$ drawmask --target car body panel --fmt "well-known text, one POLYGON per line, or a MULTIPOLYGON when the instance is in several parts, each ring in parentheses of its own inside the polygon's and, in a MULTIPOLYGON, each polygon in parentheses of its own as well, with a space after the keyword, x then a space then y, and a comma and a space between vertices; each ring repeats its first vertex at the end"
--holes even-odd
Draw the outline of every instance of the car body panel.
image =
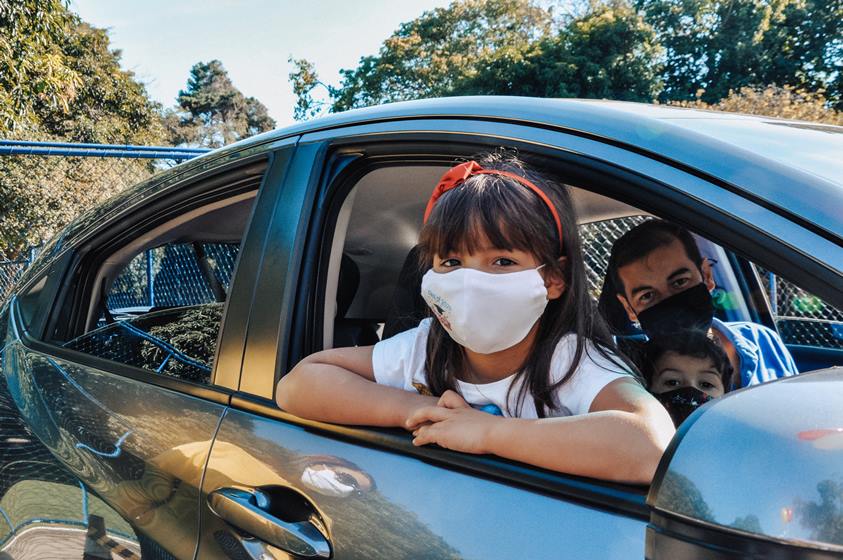
MULTIPOLYGON (((417 459, 316 434, 303 427, 233 409, 226 414, 214 444, 203 488, 203 496, 228 485, 247 488, 274 486, 291 487, 311 500, 326 523, 335 558, 365 560, 383 558, 557 558, 562 556, 586 559, 641 558, 644 550, 644 520, 620 515, 606 515, 600 510, 443 467, 435 466, 417 459), (371 486, 352 492, 353 485, 335 485, 318 477, 305 475, 305 470, 320 472, 331 468, 354 472, 357 477, 371 480, 371 486)), ((203 518, 204 538, 199 558, 224 558, 223 550, 232 551, 232 530, 207 510, 203 518)))
POLYGON ((149 536, 156 546, 179 558, 192 558, 198 538, 198 497, 204 463, 224 406, 155 386, 31 349, 21 342, 13 342, 4 352, 4 375, 10 397, 28 427, 64 468, 124 518, 136 533, 149 536), (185 445, 196 447, 195 462, 186 464, 176 450, 185 445))

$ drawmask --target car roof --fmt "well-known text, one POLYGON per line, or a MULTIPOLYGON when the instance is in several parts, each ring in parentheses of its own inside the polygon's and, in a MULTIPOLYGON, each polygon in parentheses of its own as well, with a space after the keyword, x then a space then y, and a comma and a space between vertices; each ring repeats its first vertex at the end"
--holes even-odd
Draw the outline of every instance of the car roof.
POLYGON ((308 133, 389 121, 412 121, 418 119, 461 119, 472 118, 554 128, 621 146, 708 176, 766 206, 775 208, 838 242, 843 239, 843 228, 838 211, 843 202, 843 127, 730 113, 618 101, 490 96, 467 96, 400 102, 337 113, 264 133, 213 151, 168 170, 152 180, 125 191, 67 228, 66 242, 89 229, 92 222, 100 223, 125 207, 127 202, 167 184, 172 185, 176 176, 188 176, 195 170, 211 168, 215 159, 230 160, 235 152, 308 133))
POLYGON ((843 127, 823 124, 717 111, 618 101, 490 96, 465 96, 394 103, 339 113, 276 130, 235 144, 229 148, 276 140, 288 136, 376 122, 425 118, 476 118, 552 127, 630 148, 716 179, 766 206, 772 206, 796 218, 800 222, 817 226, 839 240, 843 239, 843 228, 838 211, 843 201, 843 127))

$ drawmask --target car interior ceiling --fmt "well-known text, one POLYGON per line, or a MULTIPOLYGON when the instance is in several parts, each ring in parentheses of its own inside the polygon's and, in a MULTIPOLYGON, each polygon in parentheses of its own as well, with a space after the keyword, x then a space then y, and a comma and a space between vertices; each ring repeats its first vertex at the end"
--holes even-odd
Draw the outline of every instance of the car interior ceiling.
POLYGON ((97 272, 94 291, 91 298, 86 321, 86 332, 95 325, 100 314, 103 294, 108 292, 109 286, 133 258, 144 251, 170 243, 181 243, 204 242, 239 243, 246 228, 257 193, 256 190, 247 192, 197 208, 164 223, 145 233, 106 258, 97 272))
MULTIPOLYGON (((325 319, 323 323, 323 348, 372 344, 378 341, 377 329, 384 338, 411 326, 420 319, 419 311, 424 309, 421 299, 413 290, 416 276, 414 249, 421 228, 423 211, 432 189, 448 166, 409 165, 378 168, 366 174, 354 186, 339 211, 332 241, 327 273, 325 319)), ((569 187, 580 225, 622 217, 647 215, 647 213, 619 201, 577 187, 569 187)))

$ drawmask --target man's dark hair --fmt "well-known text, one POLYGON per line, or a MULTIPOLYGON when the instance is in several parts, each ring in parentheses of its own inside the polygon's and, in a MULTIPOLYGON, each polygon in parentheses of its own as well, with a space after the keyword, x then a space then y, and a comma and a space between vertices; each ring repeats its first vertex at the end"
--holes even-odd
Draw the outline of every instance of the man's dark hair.
POLYGON ((701 269, 703 258, 693 236, 688 230, 670 222, 659 219, 652 219, 642 223, 627 232, 613 244, 607 267, 607 276, 615 293, 625 295, 625 289, 618 273, 619 268, 644 258, 656 249, 669 245, 678 239, 682 244, 689 259, 701 269))

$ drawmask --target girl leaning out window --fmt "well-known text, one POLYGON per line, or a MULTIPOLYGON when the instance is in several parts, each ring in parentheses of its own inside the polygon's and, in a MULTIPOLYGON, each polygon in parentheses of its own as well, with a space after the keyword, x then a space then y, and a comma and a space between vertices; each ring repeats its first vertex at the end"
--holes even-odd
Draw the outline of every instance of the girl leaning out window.
POLYGON ((488 453, 565 473, 635 483, 649 483, 674 429, 668 413, 640 384, 627 361, 619 355, 586 290, 586 278, 573 208, 567 189, 527 169, 519 160, 500 151, 451 168, 437 185, 428 204, 419 244, 425 269, 421 292, 433 315, 415 328, 368 347, 330 349, 307 357, 278 382, 277 401, 284 410, 309 419, 345 424, 400 427, 413 432, 415 445, 435 444, 466 453, 488 453))

